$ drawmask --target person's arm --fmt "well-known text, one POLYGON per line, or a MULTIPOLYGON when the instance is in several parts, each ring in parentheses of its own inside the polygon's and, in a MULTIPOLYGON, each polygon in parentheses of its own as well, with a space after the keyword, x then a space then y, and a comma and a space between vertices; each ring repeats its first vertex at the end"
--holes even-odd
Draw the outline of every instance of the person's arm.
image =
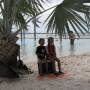
POLYGON ((49 57, 48 46, 44 47, 46 48, 46 58, 48 62, 50 55, 49 57))
POLYGON ((54 45, 54 55, 56 58, 56 49, 54 45))
POLYGON ((39 56, 40 56, 40 54, 39 47, 37 47, 36 51, 36 55, 39 56))
POLYGON ((38 46, 36 49, 36 56, 38 53, 38 46))
POLYGON ((40 57, 39 59, 40 54, 39 47, 37 47, 36 50, 36 54, 38 59, 38 63, 42 62, 41 61, 40 57))

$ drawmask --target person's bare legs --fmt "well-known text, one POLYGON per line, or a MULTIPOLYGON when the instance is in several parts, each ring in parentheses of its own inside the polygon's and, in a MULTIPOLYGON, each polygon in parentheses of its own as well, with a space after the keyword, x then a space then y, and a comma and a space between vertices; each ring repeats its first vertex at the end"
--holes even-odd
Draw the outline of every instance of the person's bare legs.
POLYGON ((39 75, 42 75, 42 63, 38 63, 39 73, 39 75))
POLYGON ((58 66, 59 73, 63 73, 61 69, 61 63, 59 59, 57 57, 56 59, 58 66))

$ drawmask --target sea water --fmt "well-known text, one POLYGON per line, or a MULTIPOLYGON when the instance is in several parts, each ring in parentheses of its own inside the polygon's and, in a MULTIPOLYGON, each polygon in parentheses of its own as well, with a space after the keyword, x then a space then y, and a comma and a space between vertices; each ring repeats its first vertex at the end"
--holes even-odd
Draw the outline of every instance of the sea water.
MULTIPOLYGON (((59 38, 54 37, 55 39, 54 38, 54 43, 56 47, 57 58, 58 56, 59 58, 65 56, 72 55, 85 54, 90 53, 90 39, 75 39, 74 45, 72 47, 70 44, 70 40, 68 39, 62 39, 62 43, 59 38)), ((23 61, 27 62, 36 61, 37 59, 36 55, 35 51, 36 53, 36 48, 39 44, 38 45, 38 41, 40 37, 35 40, 32 38, 26 38, 26 39, 22 41, 22 42, 21 44, 21 40, 17 40, 19 41, 17 42, 20 46, 21 47, 20 50, 20 56, 22 60, 23 58, 23 61)), ((45 38, 45 45, 47 45, 47 38, 46 37, 48 36, 44 37, 43 35, 43 38, 45 38)))

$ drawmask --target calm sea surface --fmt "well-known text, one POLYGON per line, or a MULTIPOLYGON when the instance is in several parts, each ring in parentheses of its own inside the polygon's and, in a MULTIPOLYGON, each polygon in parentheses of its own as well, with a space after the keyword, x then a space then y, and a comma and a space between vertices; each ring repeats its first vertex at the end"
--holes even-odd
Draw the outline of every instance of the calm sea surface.
MULTIPOLYGON (((54 40, 55 42, 56 49, 57 55, 57 57, 59 57, 71 55, 76 55, 81 54, 90 53, 90 39, 76 39, 75 42, 74 46, 71 46, 70 43, 69 39, 63 39, 62 42, 62 44, 58 38, 54 40)), ((37 40, 36 38, 36 42, 34 39, 30 38, 28 38, 22 41, 22 45, 21 43, 21 39, 20 41, 19 39, 17 43, 21 45, 21 51, 20 49, 21 53, 21 57, 23 60, 23 61, 27 62, 36 61, 37 60, 36 53, 35 55, 36 48, 39 44, 38 45, 38 41, 40 37, 40 35, 37 40)), ((45 38, 45 45, 47 45, 47 37, 46 39, 47 35, 46 37, 44 36, 41 37, 45 38)), ((55 36, 54 38, 56 38, 55 36)))

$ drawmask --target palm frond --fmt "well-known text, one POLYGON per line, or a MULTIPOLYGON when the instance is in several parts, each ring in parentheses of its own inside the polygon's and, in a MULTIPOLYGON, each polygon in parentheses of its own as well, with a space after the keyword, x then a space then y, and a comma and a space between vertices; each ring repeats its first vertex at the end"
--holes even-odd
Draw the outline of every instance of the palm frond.
MULTIPOLYGON (((33 17, 34 16, 42 10, 40 9, 44 9, 43 8, 42 4, 43 0, 38 1, 40 0, 1 0, 0 3, 0 15, 2 15, 3 25, 4 29, 4 33, 6 37, 12 33, 12 26, 13 24, 17 26, 17 27, 21 29, 18 30, 23 30, 21 31, 26 30, 27 30, 27 25, 26 18, 24 18, 28 16, 33 17)), ((1 27, 1 22, 0 24, 0 29, 1 27)))
MULTIPOLYGON (((85 16, 83 16, 79 14, 84 14, 88 12, 87 9, 90 9, 86 6, 82 4, 80 0, 71 0, 73 1, 68 0, 64 0, 63 3, 62 3, 59 5, 52 11, 54 13, 50 14, 50 16, 45 20, 48 21, 47 28, 47 32, 53 31, 52 32, 56 33, 62 37, 62 35, 67 33, 69 32, 71 28, 70 28, 71 26, 73 30, 77 35, 79 37, 80 37, 79 32, 82 32, 80 33, 85 34, 85 32, 88 32, 87 27, 87 23, 84 17, 85 16)), ((86 17, 88 17, 87 15, 86 17)))

